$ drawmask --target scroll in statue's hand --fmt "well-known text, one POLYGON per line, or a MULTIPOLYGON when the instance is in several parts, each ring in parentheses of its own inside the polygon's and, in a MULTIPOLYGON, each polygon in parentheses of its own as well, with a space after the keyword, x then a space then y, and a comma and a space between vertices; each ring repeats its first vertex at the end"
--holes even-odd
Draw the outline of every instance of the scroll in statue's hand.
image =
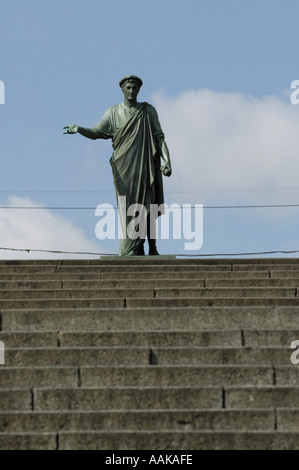
POLYGON ((170 165, 166 164, 165 165, 160 167, 161 172, 166 176, 171 176, 172 171, 170 165))
POLYGON ((70 126, 66 126, 62 129, 66 129, 66 131, 62 134, 74 134, 78 132, 78 126, 74 125, 68 125, 70 126))

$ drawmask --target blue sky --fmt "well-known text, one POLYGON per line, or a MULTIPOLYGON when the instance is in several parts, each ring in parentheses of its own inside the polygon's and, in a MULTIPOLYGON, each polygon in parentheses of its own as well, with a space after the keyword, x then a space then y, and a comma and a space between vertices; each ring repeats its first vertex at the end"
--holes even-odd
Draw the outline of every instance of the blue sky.
MULTIPOLYGON (((116 204, 109 160, 112 150, 110 141, 90 141, 78 135, 68 136, 62 134, 63 126, 74 123, 90 128, 99 120, 107 108, 123 99, 118 83, 125 74, 137 74, 144 80, 138 100, 151 102, 157 109, 172 159, 173 177, 163 179, 166 203, 204 204, 203 247, 197 252, 184 252, 183 240, 160 240, 158 247, 161 253, 209 254, 299 250, 299 207, 224 209, 217 206, 299 205, 298 159, 299 107, 290 102, 290 83, 299 78, 297 55, 299 2, 295 0, 158 0, 146 1, 59 0, 2 0, 0 8, 0 80, 5 84, 5 104, 0 104, 0 205, 7 209, 0 209, 0 247, 50 250, 118 253, 118 240, 98 240, 95 235, 97 204, 116 204), (88 207, 92 209, 57 210, 53 207, 88 207), (18 206, 41 207, 45 209, 10 209, 18 206)), ((0 257, 40 257, 49 255, 0 250, 0 257)))

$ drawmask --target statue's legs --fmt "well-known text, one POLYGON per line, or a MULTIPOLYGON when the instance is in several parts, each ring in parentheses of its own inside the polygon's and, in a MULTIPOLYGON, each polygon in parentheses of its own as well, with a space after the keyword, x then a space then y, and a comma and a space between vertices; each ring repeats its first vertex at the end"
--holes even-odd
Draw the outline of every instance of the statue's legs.
POLYGON ((147 236, 149 247, 149 253, 147 253, 151 256, 155 256, 160 254, 159 253, 156 246, 156 217, 150 212, 148 216, 147 217, 147 236))
MULTIPOLYGON (((120 248, 120 256, 145 256, 144 248, 145 238, 130 239, 128 236, 127 239, 121 241, 120 248)), ((148 256, 155 256, 159 255, 156 245, 156 217, 151 211, 147 216, 146 221, 147 225, 146 226, 146 232, 149 248, 148 256)))

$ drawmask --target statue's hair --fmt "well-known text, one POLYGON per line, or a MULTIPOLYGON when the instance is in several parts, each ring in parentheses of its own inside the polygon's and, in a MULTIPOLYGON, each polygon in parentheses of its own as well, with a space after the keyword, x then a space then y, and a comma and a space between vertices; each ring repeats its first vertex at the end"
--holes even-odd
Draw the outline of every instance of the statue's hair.
POLYGON ((122 89, 123 87, 127 81, 133 81, 137 83, 140 89, 143 83, 141 79, 137 76, 133 75, 128 75, 126 76, 120 80, 119 85, 122 89))

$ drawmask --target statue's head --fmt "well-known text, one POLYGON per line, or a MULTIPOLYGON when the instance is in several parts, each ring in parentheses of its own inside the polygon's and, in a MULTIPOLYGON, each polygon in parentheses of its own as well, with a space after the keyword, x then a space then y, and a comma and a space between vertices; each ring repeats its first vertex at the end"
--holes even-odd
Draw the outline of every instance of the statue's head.
POLYGON ((119 82, 119 84, 123 92, 125 100, 125 102, 129 103, 133 103, 132 104, 137 102, 137 98, 140 88, 142 85, 142 80, 138 77, 134 75, 129 75, 125 77, 119 82))
POLYGON ((134 82, 137 84, 138 88, 138 90, 140 89, 143 83, 141 79, 138 77, 134 75, 128 75, 126 76, 120 80, 119 85, 122 88, 122 90, 126 83, 130 82, 130 83, 134 82))

